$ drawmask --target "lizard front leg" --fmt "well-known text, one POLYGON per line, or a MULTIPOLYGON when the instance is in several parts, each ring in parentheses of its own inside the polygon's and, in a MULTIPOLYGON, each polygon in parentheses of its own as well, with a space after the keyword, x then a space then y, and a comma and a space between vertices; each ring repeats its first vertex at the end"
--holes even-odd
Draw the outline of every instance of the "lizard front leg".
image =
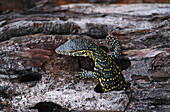
POLYGON ((118 58, 121 54, 121 50, 119 42, 117 39, 117 37, 114 38, 114 37, 109 34, 110 35, 106 36, 106 42, 113 47, 110 48, 114 48, 114 52, 110 55, 114 58, 118 58))
POLYGON ((98 73, 92 71, 88 71, 83 69, 81 73, 80 71, 79 74, 75 75, 75 77, 81 79, 90 78, 99 79, 99 77, 98 73))

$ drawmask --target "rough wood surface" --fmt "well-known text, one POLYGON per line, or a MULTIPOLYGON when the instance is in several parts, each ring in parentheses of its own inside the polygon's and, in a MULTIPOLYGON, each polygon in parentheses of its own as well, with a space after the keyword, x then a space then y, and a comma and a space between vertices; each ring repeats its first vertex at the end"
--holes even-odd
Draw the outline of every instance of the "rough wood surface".
POLYGON ((120 4, 125 3, 170 3, 170 1, 168 0, 0 0, 0 14, 2 13, 6 13, 12 11, 18 10, 22 10, 26 8, 30 8, 35 6, 43 3, 43 5, 47 3, 51 3, 52 1, 52 4, 60 5, 64 5, 72 3, 102 3, 106 4, 117 3, 122 3, 120 4))
POLYGON ((79 111, 84 110, 99 111, 125 111, 132 112, 145 111, 162 111, 164 112, 169 111, 170 105, 170 97, 169 93, 170 77, 170 57, 169 53, 170 51, 170 4, 142 4, 120 5, 70 4, 68 5, 56 6, 52 4, 43 4, 28 10, 11 12, 0 16, 0 110, 7 111, 12 111, 16 110, 21 111, 35 111, 44 107, 41 102, 54 102, 47 105, 50 107, 51 111, 57 109, 61 111, 79 111), (123 50, 121 59, 118 61, 120 65, 126 68, 123 59, 127 58, 131 61, 131 66, 124 70, 123 71, 127 81, 131 81, 132 83, 131 87, 133 91, 130 101, 124 91, 112 92, 101 94, 94 91, 95 87, 99 81, 90 79, 86 80, 75 81, 74 75, 83 68, 90 70, 92 70, 94 66, 93 62, 90 58, 64 56, 56 54, 53 50, 71 38, 85 38, 90 40, 105 48, 110 53, 113 51, 107 49, 108 45, 106 44, 104 38, 110 30, 116 37, 117 35, 123 50))

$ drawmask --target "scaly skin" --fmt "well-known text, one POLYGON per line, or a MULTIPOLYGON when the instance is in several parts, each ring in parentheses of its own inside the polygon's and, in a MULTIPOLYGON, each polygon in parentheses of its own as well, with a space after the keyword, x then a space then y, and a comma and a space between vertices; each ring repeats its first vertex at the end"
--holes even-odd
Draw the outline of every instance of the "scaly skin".
POLYGON ((97 45, 94 43, 88 40, 84 39, 71 39, 67 41, 67 42, 60 46, 56 49, 56 53, 65 55, 78 56, 88 56, 93 59, 95 63, 94 71, 95 72, 91 71, 84 70, 77 75, 75 76, 81 79, 89 78, 93 78, 98 79, 102 88, 103 92, 106 92, 116 90, 114 91, 125 90, 130 89, 130 83, 127 83, 124 78, 124 77, 121 73, 121 71, 117 64, 112 60, 116 58, 117 58, 121 55, 121 51, 120 46, 118 40, 109 35, 106 38, 107 43, 111 45, 114 49, 114 53, 111 55, 107 55, 107 53, 97 45))

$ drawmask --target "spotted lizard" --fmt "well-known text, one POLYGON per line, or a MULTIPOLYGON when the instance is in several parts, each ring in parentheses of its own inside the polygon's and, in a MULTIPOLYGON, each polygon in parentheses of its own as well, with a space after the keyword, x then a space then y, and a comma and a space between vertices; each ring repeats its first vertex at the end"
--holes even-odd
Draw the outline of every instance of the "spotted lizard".
POLYGON ((80 38, 76 39, 71 39, 69 40, 65 43, 57 48, 56 48, 55 52, 59 54, 65 55, 78 56, 88 56, 94 60, 95 64, 94 71, 88 71, 83 69, 79 74, 75 75, 77 77, 80 79, 91 78, 98 79, 102 88, 103 92, 115 91, 126 90, 130 89, 130 83, 125 81, 123 74, 121 74, 121 70, 120 67, 112 60, 118 58, 121 54, 121 50, 119 42, 117 39, 117 37, 115 38, 109 34, 110 35, 106 36, 106 41, 114 50, 114 51, 111 55, 107 55, 106 51, 103 50, 103 49, 93 42, 89 41, 90 40, 80 38))

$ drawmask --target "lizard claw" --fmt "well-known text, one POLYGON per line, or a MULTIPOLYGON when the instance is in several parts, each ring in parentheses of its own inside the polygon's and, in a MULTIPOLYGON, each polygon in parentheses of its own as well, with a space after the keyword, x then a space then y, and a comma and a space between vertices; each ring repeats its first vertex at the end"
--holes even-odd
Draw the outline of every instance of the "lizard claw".
POLYGON ((76 78, 81 79, 81 75, 79 74, 75 75, 76 78))
POLYGON ((75 75, 76 78, 81 79, 85 79, 81 76, 85 73, 85 70, 84 69, 80 69, 83 71, 79 72, 77 73, 79 74, 75 75))
POLYGON ((76 74, 75 77, 79 79, 83 79, 82 74, 82 72, 78 72, 77 76, 76 74))

